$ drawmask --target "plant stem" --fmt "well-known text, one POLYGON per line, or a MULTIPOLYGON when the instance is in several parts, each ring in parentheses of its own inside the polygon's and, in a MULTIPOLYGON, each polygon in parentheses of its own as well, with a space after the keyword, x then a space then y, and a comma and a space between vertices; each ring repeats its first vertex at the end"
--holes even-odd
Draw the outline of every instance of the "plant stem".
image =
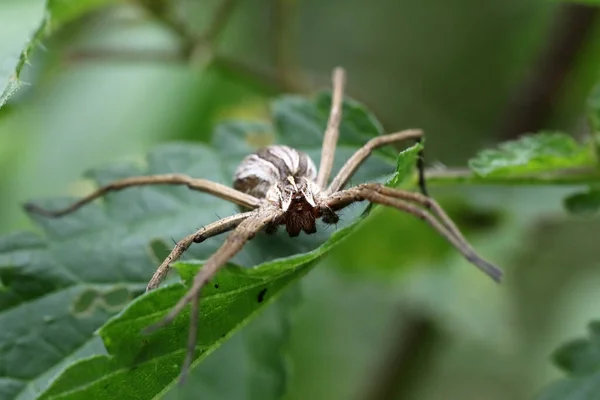
POLYGON ((591 168, 583 169, 576 169, 564 170, 551 173, 542 173, 537 175, 509 176, 490 176, 482 177, 475 175, 469 169, 426 170, 426 179, 428 184, 437 185, 454 185, 458 184, 481 185, 508 185, 512 186, 521 185, 575 185, 595 183, 600 182, 600 171, 591 168))
POLYGON ((499 135, 502 139, 511 139, 517 137, 526 132, 535 132, 545 127, 546 121, 563 92, 565 83, 576 62, 581 50, 588 41, 590 33, 598 19, 600 8, 594 5, 566 3, 558 6, 555 19, 552 24, 545 47, 539 55, 531 71, 531 75, 526 78, 514 96, 514 104, 508 111, 506 121, 499 135))

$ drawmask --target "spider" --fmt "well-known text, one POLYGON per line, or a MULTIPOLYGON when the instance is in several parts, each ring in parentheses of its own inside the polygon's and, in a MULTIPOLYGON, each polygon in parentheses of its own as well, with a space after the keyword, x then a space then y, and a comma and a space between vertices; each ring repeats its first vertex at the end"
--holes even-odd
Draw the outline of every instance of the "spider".
POLYGON ((212 223, 181 239, 153 275, 147 286, 147 291, 157 288, 169 270, 169 265, 176 260, 194 243, 199 243, 213 236, 232 231, 218 250, 210 256, 195 277, 190 289, 160 322, 148 328, 147 333, 169 324, 188 303, 192 308, 186 355, 179 380, 184 380, 192 361, 196 343, 199 315, 199 302, 201 290, 236 253, 261 230, 274 234, 278 226, 284 225, 289 236, 294 237, 303 232, 311 234, 316 232, 316 220, 320 218, 326 225, 338 222, 337 212, 356 202, 366 201, 391 207, 413 215, 427 223, 447 240, 470 262, 479 268, 497 282, 501 281, 502 271, 482 258, 476 253, 438 203, 427 195, 422 155, 417 159, 420 193, 390 188, 378 183, 364 183, 344 190, 349 180, 374 149, 409 139, 420 141, 423 135, 421 130, 406 130, 373 138, 351 156, 335 177, 329 182, 339 133, 346 72, 340 67, 333 70, 333 91, 331 108, 322 147, 319 171, 307 154, 285 146, 272 145, 246 157, 235 171, 233 188, 218 183, 181 174, 167 174, 126 178, 101 187, 89 195, 61 210, 50 211, 31 204, 24 205, 27 210, 50 217, 59 217, 75 211, 86 204, 110 192, 136 186, 160 184, 186 186, 193 190, 209 193, 240 206, 241 212, 212 223))

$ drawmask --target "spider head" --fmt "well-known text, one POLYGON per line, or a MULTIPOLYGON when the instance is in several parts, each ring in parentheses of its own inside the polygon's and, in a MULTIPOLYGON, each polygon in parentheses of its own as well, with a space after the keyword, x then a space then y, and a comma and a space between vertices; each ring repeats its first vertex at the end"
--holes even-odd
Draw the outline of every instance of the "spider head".
POLYGON ((276 183, 267 193, 266 199, 270 202, 286 212, 292 212, 297 211, 299 212, 312 210, 317 206, 317 202, 320 192, 318 186, 313 182, 304 177, 296 178, 289 176, 284 181, 276 183))
POLYGON ((305 177, 295 178, 289 175, 285 180, 274 185, 267 193, 266 198, 268 201, 280 208, 285 212, 279 224, 285 225, 287 231, 290 236, 297 236, 302 231, 308 234, 316 233, 316 219, 321 215, 318 204, 320 197, 320 191, 318 186, 313 182, 305 177))

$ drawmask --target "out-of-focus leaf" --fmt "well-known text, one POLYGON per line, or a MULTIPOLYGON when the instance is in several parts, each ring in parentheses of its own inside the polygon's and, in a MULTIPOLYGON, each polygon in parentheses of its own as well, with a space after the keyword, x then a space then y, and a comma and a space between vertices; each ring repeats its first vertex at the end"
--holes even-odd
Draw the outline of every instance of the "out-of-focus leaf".
POLYGON ((593 89, 587 100, 587 110, 588 118, 594 140, 593 139, 592 143, 595 148, 595 151, 597 159, 600 159, 600 84, 597 84, 593 89))
POLYGON ((598 6, 600 6, 600 0, 558 0, 561 2, 569 3, 584 4, 598 6))
POLYGON ((564 201, 564 205, 567 210, 573 214, 588 215, 594 214, 600 207, 600 190, 591 188, 585 192, 579 192, 565 198, 564 201))
MULTIPOLYGON (((298 129, 307 131, 307 136, 298 135, 291 145, 296 146, 306 145, 307 142, 320 146, 324 128, 327 122, 331 105, 331 92, 322 92, 316 98, 316 107, 303 101, 301 96, 284 96, 272 106, 276 126, 280 129, 298 129), (316 126, 313 121, 319 121, 316 126), (308 124, 311 129, 306 129, 308 124)), ((385 133, 379 121, 358 101, 351 99, 345 99, 342 105, 342 112, 344 117, 340 125, 340 136, 344 138, 343 142, 339 143, 339 147, 351 146, 356 147, 362 146, 369 138, 385 133)), ((389 147, 384 147, 376 150, 381 155, 387 157, 392 161, 396 160, 397 152, 389 147)), ((344 156, 336 154, 336 158, 345 160, 344 156)))
POLYGON ((546 132, 533 135, 524 136, 518 140, 506 142, 499 145, 497 149, 490 149, 482 151, 474 158, 469 161, 469 167, 478 175, 482 177, 492 177, 522 175, 531 175, 569 168, 588 167, 594 165, 593 153, 589 148, 578 143, 571 137, 565 134, 556 132, 546 132))
POLYGON ((553 358, 556 364, 569 373, 580 375, 594 372, 600 370, 600 321, 592 321, 589 326, 590 333, 589 338, 581 339, 577 339, 567 343, 562 346, 553 354, 553 358))
POLYGON ((565 344, 555 351, 553 358, 556 364, 571 376, 548 386, 537 399, 542 400, 585 400, 598 399, 600 394, 600 321, 592 321, 589 326, 589 338, 576 339, 565 344))
POLYGON ((66 23, 85 14, 111 4, 122 2, 124 0, 50 0, 46 2, 42 0, 4 0, 0 6, 0 107, 2 107, 21 85, 21 73, 29 61, 30 54, 43 38, 52 31, 56 30, 66 23))
MULTIPOLYGON (((205 194, 189 191, 185 187, 161 187, 132 188, 107 195, 103 200, 62 218, 52 219, 34 216, 45 237, 28 234, 10 236, 0 243, 0 268, 2 287, 0 294, 0 324, 3 328, 0 338, 0 391, 3 399, 34 398, 68 365, 84 356, 101 355, 106 353, 94 332, 130 298, 140 293, 159 261, 155 255, 158 242, 169 248, 172 238, 178 239, 221 216, 231 215, 237 211, 235 206, 205 194)), ((234 170, 243 157, 268 142, 287 144, 311 131, 323 131, 325 127, 319 118, 307 119, 292 109, 275 111, 275 119, 305 120, 303 129, 283 129, 276 133, 269 124, 254 122, 229 122, 218 127, 212 145, 166 145, 151 153, 144 168, 128 164, 95 171, 89 175, 99 186, 127 176, 178 172, 230 184, 234 170)), ((289 262, 311 262, 341 238, 341 231, 324 244, 332 233, 321 228, 317 234, 292 239, 283 234, 272 236, 258 235, 231 262, 249 266, 279 258, 297 255, 289 262)), ((115 360, 95 357, 85 362, 85 373, 58 378, 49 398, 69 387, 76 390, 64 398, 78 398, 81 381, 96 379, 97 368, 105 370, 135 360, 117 350, 115 360)), ((375 154, 363 165, 361 177, 370 180, 380 179, 394 170, 388 159, 375 154)), ((116 338, 137 340, 133 325, 128 334, 114 335, 115 321, 102 330, 109 351, 128 347, 116 338)), ((219 246, 220 238, 213 238, 188 250, 185 256, 206 259, 219 246)), ((171 381, 179 372, 179 352, 165 356, 159 364, 171 381)), ((362 210, 359 206, 346 212, 339 229, 352 223, 362 210)), ((252 312, 239 314, 227 329, 232 332, 253 316, 252 312)), ((161 293, 171 294, 172 301, 184 290, 182 285, 174 285, 149 297, 149 301, 161 293)), ((320 144, 316 142, 299 147, 319 160, 320 144)), ((57 208, 71 202, 71 198, 41 202, 47 208, 57 208)), ((165 349, 148 346, 140 357, 152 357, 165 349)), ((342 135, 340 149, 350 152, 357 150, 342 135)), ((135 314, 135 307, 148 307, 140 298, 122 317, 135 314)), ((305 99, 301 110, 316 109, 315 103, 305 99)), ((167 328, 156 336, 163 338, 173 328, 167 328)), ((142 348, 139 342, 131 345, 131 351, 142 348)), ((206 330, 205 335, 216 335, 215 330, 206 330)), ((115 384, 123 376, 114 374, 115 384)), ((304 267, 299 265, 297 278, 304 267)), ((213 349, 223 342, 212 343, 213 349)), ((337 160, 343 162, 346 157, 340 156, 337 160)), ((151 373, 145 378, 154 380, 151 373)))
POLYGON ((587 99, 587 106, 588 118, 590 122, 592 129, 596 132, 600 132, 600 85, 596 85, 587 99))
POLYGON ((62 24, 69 22, 86 14, 111 5, 113 4, 124 3, 124 0, 48 0, 47 5, 47 9, 50 16, 49 21, 49 25, 52 30, 56 29, 62 24))
POLYGON ((1 108, 17 90, 21 84, 20 75, 36 42, 42 37, 45 23, 45 9, 43 0, 7 0, 0 3, 0 106, 1 108))

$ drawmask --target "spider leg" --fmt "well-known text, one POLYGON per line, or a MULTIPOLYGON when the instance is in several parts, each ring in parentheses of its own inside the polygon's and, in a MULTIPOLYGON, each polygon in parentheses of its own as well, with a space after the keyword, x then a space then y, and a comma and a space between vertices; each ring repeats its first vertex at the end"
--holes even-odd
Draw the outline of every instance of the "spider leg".
POLYGON ((29 203, 24 206, 27 211, 50 217, 60 217, 75 211, 88 203, 113 191, 118 191, 130 187, 152 185, 184 185, 193 190, 208 193, 247 208, 253 209, 260 206, 261 200, 253 196, 241 192, 222 184, 203 179, 197 179, 181 174, 164 174, 160 175, 156 175, 133 177, 115 181, 105 186, 99 188, 87 196, 67 207, 62 209, 51 211, 29 203))
POLYGON ((342 103, 344 91, 345 77, 345 73, 344 69, 338 67, 333 70, 333 93, 330 113, 326 130, 324 136, 321 155, 321 159, 316 182, 318 186, 322 189, 326 188, 332 169, 339 133, 339 127, 342 115, 342 103))
POLYGON ((275 219, 281 216, 283 211, 270 205, 266 205, 250 213, 227 238, 224 243, 206 262, 195 277, 192 286, 188 291, 161 321, 147 328, 145 332, 150 333, 172 322, 188 303, 192 303, 190 327, 188 339, 188 350, 184 364, 182 368, 180 380, 183 381, 189 370, 196 344, 199 319, 198 305, 202 288, 209 282, 223 265, 242 249, 245 244, 257 233, 275 219))
POLYGON ((495 281, 500 282, 503 274, 501 270, 478 255, 459 232, 455 225, 436 202, 430 200, 427 204, 419 203, 426 206, 430 205, 440 220, 436 219, 427 209, 420 208, 406 201, 415 199, 408 197, 404 191, 395 191, 378 184, 364 184, 334 194, 325 203, 334 210, 338 210, 358 201, 367 200, 373 203, 389 206, 413 215, 429 224, 434 229, 456 248, 467 260, 480 269, 495 281))
POLYGON ((158 287, 170 269, 170 264, 176 261, 189 248, 192 243, 200 243, 209 238, 231 230, 238 226, 244 220, 253 214, 252 211, 234 215, 221 219, 198 230, 194 233, 185 237, 177 243, 171 252, 156 270, 148 284, 146 291, 152 290, 158 287))
MULTIPOLYGON (((324 194, 329 195, 342 189, 360 166, 370 155, 374 149, 387 145, 400 142, 409 139, 413 139, 420 141, 424 133, 420 130, 406 130, 398 132, 375 137, 371 139, 362 147, 355 152, 347 161, 338 173, 324 194)), ((423 158, 420 152, 417 162, 417 167, 419 171, 419 185, 423 194, 428 195, 425 186, 423 158)))
POLYGON ((374 185, 374 189, 384 195, 391 197, 416 203, 430 210, 455 237, 462 242, 465 247, 470 248, 474 252, 469 244, 456 225, 437 202, 432 198, 422 194, 408 191, 390 188, 382 185, 374 185))

